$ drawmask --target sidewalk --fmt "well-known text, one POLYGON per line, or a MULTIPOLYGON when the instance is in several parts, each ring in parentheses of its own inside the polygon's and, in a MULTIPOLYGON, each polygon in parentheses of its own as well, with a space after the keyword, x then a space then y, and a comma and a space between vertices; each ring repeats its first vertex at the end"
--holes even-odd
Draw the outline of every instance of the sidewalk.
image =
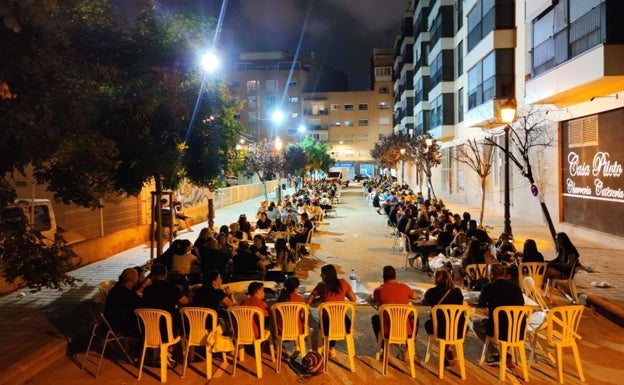
MULTIPOLYGON (((71 376, 72 383, 104 383, 79 370, 85 343, 84 339, 92 323, 88 315, 88 308, 101 302, 96 285, 103 281, 116 278, 124 268, 144 264, 149 258, 149 247, 139 246, 104 260, 78 269, 73 274, 82 280, 77 287, 60 292, 46 290, 33 294, 26 291, 19 291, 0 297, 0 310, 3 314, 0 324, 0 385, 17 385, 33 377, 32 384, 45 383, 46 378, 37 375, 42 369, 45 377, 49 371, 61 372, 61 378, 71 376), (71 351, 72 347, 78 347, 79 351, 71 351)), ((392 240, 385 236, 384 218, 376 214, 363 197, 360 186, 353 186, 343 190, 344 203, 337 205, 337 216, 326 220, 325 230, 313 237, 314 257, 304 259, 297 268, 297 274, 304 284, 314 284, 319 278, 320 265, 331 262, 337 266, 340 276, 345 276, 353 268, 362 281, 379 282, 381 266, 388 264, 403 267, 402 253, 391 251, 392 240)), ((583 301, 596 307, 600 304, 615 304, 617 310, 624 308, 624 251, 617 247, 606 248, 583 239, 572 239, 580 252, 583 265, 591 268, 594 273, 578 272, 576 282, 583 301), (611 288, 596 288, 590 284, 595 281, 608 281, 611 288)), ((617 354, 609 343, 618 343, 618 337, 605 337, 621 334, 621 329, 587 312, 582 325, 584 336, 581 354, 584 361, 592 362, 585 371, 607 367, 616 368, 617 354)), ((367 382, 371 374, 380 385, 403 380, 403 375, 379 378, 374 359, 369 363, 374 344, 368 331, 370 314, 364 308, 356 330, 358 334, 356 341, 359 367, 365 374, 340 373, 342 368, 332 368, 339 378, 332 374, 332 379, 345 384, 367 382)), ((555 254, 545 225, 527 222, 512 218, 516 246, 520 248, 525 238, 535 238, 546 258, 552 258, 555 254)), ((217 226, 235 221, 241 213, 254 214, 264 197, 254 199, 219 209, 214 222, 217 226)), ((136 383, 134 369, 124 371, 105 358, 105 363, 117 377, 105 383, 136 383)), ((267 382, 274 384, 285 382, 271 370, 265 370, 266 380, 259 380, 244 372, 236 376, 236 381, 267 382)), ((496 384, 498 377, 482 376, 480 368, 473 365, 467 371, 472 383, 496 384)), ((428 275, 411 270, 405 271, 399 270, 400 279, 407 281, 423 281, 429 279, 428 275)), ((494 234, 502 227, 502 214, 486 211, 485 222, 495 226, 494 234)), ((453 212, 468 211, 476 215, 478 208, 456 202, 444 200, 453 212)), ((204 223, 193 226, 195 232, 182 232, 179 237, 193 241, 204 223)), ((193 379, 181 380, 170 372, 169 379, 172 383, 205 383, 193 379)), ((467 353, 474 362, 474 356, 479 354, 478 345, 472 340, 472 348, 467 348, 467 353)), ((624 374, 619 370, 615 376, 610 376, 604 383, 614 383, 624 374)), ((231 381, 230 375, 226 374, 222 380, 231 381)), ((148 377, 142 381, 149 383, 154 381, 148 377)), ((202 376, 191 371, 193 378, 202 376)), ((532 376, 531 383, 547 383, 536 381, 532 376)), ((598 373, 590 375, 594 380, 598 373)), ((426 374, 433 379, 438 377, 426 374)))

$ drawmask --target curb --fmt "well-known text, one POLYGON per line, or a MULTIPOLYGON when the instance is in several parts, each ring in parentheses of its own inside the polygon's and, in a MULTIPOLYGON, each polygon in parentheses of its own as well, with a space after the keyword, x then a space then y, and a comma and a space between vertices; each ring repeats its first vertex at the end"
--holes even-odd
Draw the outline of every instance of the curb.
POLYGON ((624 309, 621 303, 614 302, 604 297, 595 295, 581 295, 580 301, 585 304, 585 306, 591 309, 595 312, 603 316, 610 321, 623 328, 624 328, 624 309))

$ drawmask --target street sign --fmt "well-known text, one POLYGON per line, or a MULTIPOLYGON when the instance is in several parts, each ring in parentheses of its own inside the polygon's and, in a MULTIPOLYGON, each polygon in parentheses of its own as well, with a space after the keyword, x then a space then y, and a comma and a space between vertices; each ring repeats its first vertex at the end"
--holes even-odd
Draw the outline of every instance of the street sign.
POLYGON ((538 187, 534 184, 531 184, 531 187, 530 187, 532 195, 535 197, 537 197, 539 193, 538 187))

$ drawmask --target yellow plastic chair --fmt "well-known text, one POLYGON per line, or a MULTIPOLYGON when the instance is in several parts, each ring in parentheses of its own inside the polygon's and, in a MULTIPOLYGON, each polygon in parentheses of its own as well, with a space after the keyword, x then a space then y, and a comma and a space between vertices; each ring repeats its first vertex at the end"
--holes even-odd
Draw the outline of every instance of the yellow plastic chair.
POLYGON ((161 382, 167 382, 168 348, 181 340, 180 336, 173 337, 172 317, 169 312, 157 309, 138 308, 134 311, 140 321, 138 326, 143 329, 144 339, 138 377, 140 381, 147 348, 160 349, 160 360, 161 382), (161 333, 161 320, 165 320, 166 330, 166 342, 164 342, 161 333))
POLYGON ((429 361, 432 345, 432 341, 437 341, 439 348, 439 370, 438 377, 443 380, 444 370, 444 359, 445 349, 447 345, 451 345, 455 346, 459 363, 461 379, 465 379, 465 361, 463 348, 470 316, 470 307, 465 304, 463 305, 436 305, 431 310, 431 314, 433 322, 433 334, 429 336, 425 358, 425 364, 429 361), (445 338, 439 338, 438 335, 441 324, 440 317, 444 319, 444 333, 445 338))
POLYGON ((118 334, 114 331, 102 312, 95 312, 91 309, 89 309, 91 315, 94 321, 89 342, 82 363, 81 370, 84 370, 85 364, 89 356, 94 339, 97 337, 101 338, 102 344, 102 348, 94 377, 97 378, 106 349, 109 342, 115 342, 130 364, 134 364, 132 359, 124 347, 122 342, 125 336, 118 334))
POLYGON ((275 342, 277 349, 277 359, 276 370, 279 374, 281 368, 282 350, 284 341, 294 341, 296 345, 295 349, 299 351, 302 357, 306 355, 306 338, 308 342, 311 347, 309 328, 308 324, 310 308, 307 304, 299 302, 274 303, 271 308, 274 331, 275 342))
POLYGON ((544 297, 547 297, 552 302, 551 292, 556 286, 560 284, 567 285, 573 300, 574 305, 579 303, 578 293, 576 286, 573 279, 578 265, 578 258, 573 264, 569 275, 567 278, 555 279, 548 279, 546 285, 544 297))
POLYGON ((355 366, 354 362, 355 352, 354 336, 353 333, 355 326, 355 304, 350 302, 342 301, 326 302, 319 305, 318 310, 320 329, 320 334, 319 339, 323 338, 323 349, 324 373, 328 371, 329 341, 345 340, 348 354, 351 372, 355 372, 355 366), (325 331, 322 319, 325 315, 329 318, 328 326, 329 330, 325 331), (349 316, 351 320, 351 327, 348 332, 344 321, 346 316, 349 316))
MULTIPOLYGON (((519 281, 520 287, 524 289, 523 283, 524 277, 532 277, 536 289, 540 294, 543 283, 546 271, 547 264, 544 262, 528 262, 526 263, 521 263, 519 266, 519 281)), ((529 295, 528 294, 525 290, 525 294, 529 295)))
POLYGON ((471 285, 472 285, 472 281, 481 278, 487 278, 488 276, 487 267, 488 269, 488 264, 470 264, 465 267, 466 275, 467 289, 471 290, 470 289, 471 285))
POLYGON ((570 347, 573 353, 580 381, 585 381, 577 345, 575 340, 583 338, 577 332, 584 309, 584 305, 572 305, 558 307, 551 309, 546 316, 545 326, 536 332, 536 338, 532 342, 532 349, 535 350, 539 341, 544 341, 541 345, 546 347, 547 354, 549 348, 553 346, 556 354, 554 358, 549 353, 548 355, 551 362, 556 361, 559 383, 563 383, 563 348, 570 347))
POLYGON ((518 350, 524 381, 528 381, 528 371, 525 347, 525 343, 526 331, 530 316, 534 309, 527 306, 500 306, 495 309, 493 314, 494 330, 494 337, 487 336, 483 349, 480 364, 483 364, 489 343, 495 343, 499 344, 500 350, 500 372, 499 377, 501 382, 505 380, 506 370, 506 359, 508 348, 513 357, 514 355, 514 348, 518 350), (502 315, 506 318, 507 322, 506 334, 505 338, 502 338, 501 319, 502 315))
MULTIPOLYGON (((262 310, 256 307, 250 306, 234 306, 227 309, 228 314, 234 333, 234 364, 232 376, 236 374, 236 368, 238 359, 243 357, 242 345, 253 345, 256 363, 257 377, 262 379, 262 355, 261 344, 269 340, 271 334, 269 330, 265 330, 265 317, 262 310), (254 330, 254 325, 259 332, 259 337, 256 337, 254 330)), ((275 362, 274 350, 273 345, 269 343, 271 358, 271 362, 275 362)))
MULTIPOLYGON (((218 315, 214 310, 202 307, 183 307, 180 311, 182 319, 183 335, 182 340, 184 351, 184 362, 183 371, 181 377, 184 379, 188 363, 188 357, 191 346, 204 346, 206 351, 206 377, 208 380, 212 378, 212 348, 207 341, 209 333, 217 328, 218 315), (208 316, 211 318, 210 325, 210 330, 206 329, 208 316)), ((227 363, 226 352, 222 352, 223 363, 227 363)))
POLYGON ((378 339, 376 358, 379 361, 381 348, 383 347, 384 355, 383 354, 382 374, 385 376, 387 372, 391 344, 405 344, 407 347, 407 354, 412 378, 416 377, 414 361, 415 357, 415 340, 417 329, 416 321, 418 318, 418 312, 417 308, 411 305, 389 304, 379 306, 379 314, 381 327, 378 339), (408 329, 406 325, 410 322, 413 322, 412 332, 408 334, 408 329), (385 329, 389 331, 387 335, 384 333, 385 329))

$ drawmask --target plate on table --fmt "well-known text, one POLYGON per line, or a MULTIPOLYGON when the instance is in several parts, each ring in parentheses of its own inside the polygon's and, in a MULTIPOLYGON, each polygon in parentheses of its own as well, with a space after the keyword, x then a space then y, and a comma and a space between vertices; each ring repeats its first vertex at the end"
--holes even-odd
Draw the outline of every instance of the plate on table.
POLYGON ((480 292, 478 291, 467 291, 462 293, 465 301, 470 305, 477 305, 479 300, 480 292))

